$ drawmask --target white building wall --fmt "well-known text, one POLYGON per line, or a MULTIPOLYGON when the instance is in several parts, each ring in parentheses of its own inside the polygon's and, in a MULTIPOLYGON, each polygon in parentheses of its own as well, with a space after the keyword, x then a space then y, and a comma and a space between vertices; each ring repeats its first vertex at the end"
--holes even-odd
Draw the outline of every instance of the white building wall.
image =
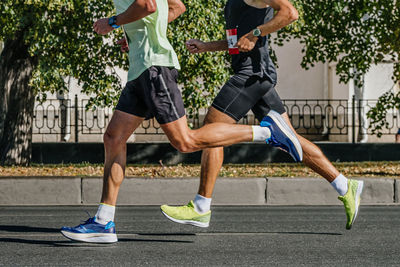
POLYGON ((389 63, 385 64, 373 65, 370 70, 365 77, 365 99, 376 99, 384 93, 394 89, 394 83, 392 79, 393 71, 393 64, 389 63))
POLYGON ((274 47, 278 60, 278 82, 276 87, 277 91, 282 99, 322 99, 327 97, 324 95, 325 81, 325 77, 324 72, 325 64, 319 63, 309 70, 304 70, 300 65, 302 58, 301 50, 302 46, 297 40, 293 40, 282 47, 274 47))
MULTIPOLYGON (((298 40, 293 40, 282 47, 278 47, 274 46, 278 59, 278 83, 276 88, 282 99, 351 99, 354 92, 352 81, 348 84, 339 83, 339 78, 336 74, 336 64, 332 63, 326 64, 318 63, 312 68, 308 70, 304 70, 300 65, 303 56, 301 52, 303 47, 298 40)), ((373 65, 365 77, 365 99, 376 99, 384 93, 390 90, 393 86, 393 82, 391 78, 393 71, 393 64, 388 63, 384 64, 373 65)))

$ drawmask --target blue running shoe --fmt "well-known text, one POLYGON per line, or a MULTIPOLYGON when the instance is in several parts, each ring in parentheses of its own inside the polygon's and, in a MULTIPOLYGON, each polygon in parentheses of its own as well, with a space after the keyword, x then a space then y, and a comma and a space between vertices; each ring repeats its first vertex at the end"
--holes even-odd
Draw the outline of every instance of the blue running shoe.
POLYGON ((75 227, 61 227, 61 233, 67 238, 76 241, 95 243, 114 243, 118 241, 116 233, 115 226, 114 222, 110 221, 105 225, 97 223, 95 220, 96 216, 92 218, 90 218, 85 222, 75 227))
POLYGON ((283 150, 291 155, 296 162, 301 162, 303 157, 302 149, 300 143, 292 129, 289 127, 280 114, 275 111, 271 110, 266 117, 264 117, 260 124, 261 127, 268 127, 271 132, 271 136, 266 141, 266 143, 283 150))

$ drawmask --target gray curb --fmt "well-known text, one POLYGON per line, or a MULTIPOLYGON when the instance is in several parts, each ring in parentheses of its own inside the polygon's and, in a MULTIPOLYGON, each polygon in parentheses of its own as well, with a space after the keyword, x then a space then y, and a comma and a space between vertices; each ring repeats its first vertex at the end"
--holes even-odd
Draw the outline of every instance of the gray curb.
MULTIPOLYGON (((319 178, 218 178, 214 192, 213 205, 342 205, 337 198, 337 194, 326 180, 319 178)), ((95 205, 99 203, 102 186, 102 178, 98 177, 49 177, 0 177, 0 205, 95 205)), ((177 205, 184 204, 189 200, 193 198, 197 191, 199 178, 126 178, 121 188, 118 201, 118 205, 157 205, 166 204, 177 205)), ((365 181, 364 189, 361 203, 365 205, 375 205, 380 204, 391 205, 399 203, 400 195, 400 181, 388 178, 375 179, 371 178, 356 178, 365 181)))

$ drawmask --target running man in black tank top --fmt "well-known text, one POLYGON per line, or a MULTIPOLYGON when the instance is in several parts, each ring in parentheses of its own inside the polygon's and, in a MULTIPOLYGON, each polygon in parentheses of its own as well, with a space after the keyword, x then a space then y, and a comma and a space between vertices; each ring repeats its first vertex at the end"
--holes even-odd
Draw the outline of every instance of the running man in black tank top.
MULTIPOLYGON (((227 83, 223 86, 206 115, 205 123, 221 122, 236 123, 251 109, 259 121, 271 110, 277 111, 294 131, 281 100, 274 88, 277 81, 277 76, 275 68, 269 56, 268 35, 288 25, 299 17, 297 11, 288 0, 228 0, 224 10, 226 23, 227 35, 226 40, 208 42, 192 39, 187 42, 187 48, 192 53, 197 53, 229 50, 232 55, 232 66, 234 74, 227 83), (231 46, 236 42, 236 48, 231 46)), ((203 149, 202 160, 201 179, 198 193, 193 201, 187 206, 178 207, 162 206, 163 213, 169 218, 176 222, 197 225, 197 220, 211 220, 208 218, 203 218, 202 213, 209 213, 212 194, 216 179, 223 162, 223 148, 203 149)), ((325 178, 336 189, 345 205, 347 220, 346 228, 350 229, 357 215, 363 185, 362 181, 351 180, 341 175, 317 146, 301 136, 297 135, 304 153, 303 163, 325 178)))

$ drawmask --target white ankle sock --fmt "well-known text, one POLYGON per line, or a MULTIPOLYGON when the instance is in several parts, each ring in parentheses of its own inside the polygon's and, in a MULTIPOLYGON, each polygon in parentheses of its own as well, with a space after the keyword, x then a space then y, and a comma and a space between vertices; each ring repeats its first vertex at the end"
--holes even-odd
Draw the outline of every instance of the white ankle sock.
POLYGON ((95 222, 105 225, 106 224, 110 221, 114 221, 115 211, 115 206, 110 205, 102 203, 99 204, 98 210, 95 216, 96 216, 95 222))
POLYGON ((253 134, 253 142, 265 142, 267 138, 269 138, 271 135, 270 129, 266 127, 256 126, 258 125, 254 125, 252 126, 253 134))
POLYGON ((204 213, 209 211, 210 209, 212 198, 207 198, 202 196, 198 194, 195 197, 194 202, 193 200, 196 212, 200 213, 204 213))
POLYGON ((348 179, 344 176, 341 173, 339 176, 335 178, 335 179, 331 184, 336 190, 339 194, 339 195, 343 196, 347 193, 348 189, 348 179))

